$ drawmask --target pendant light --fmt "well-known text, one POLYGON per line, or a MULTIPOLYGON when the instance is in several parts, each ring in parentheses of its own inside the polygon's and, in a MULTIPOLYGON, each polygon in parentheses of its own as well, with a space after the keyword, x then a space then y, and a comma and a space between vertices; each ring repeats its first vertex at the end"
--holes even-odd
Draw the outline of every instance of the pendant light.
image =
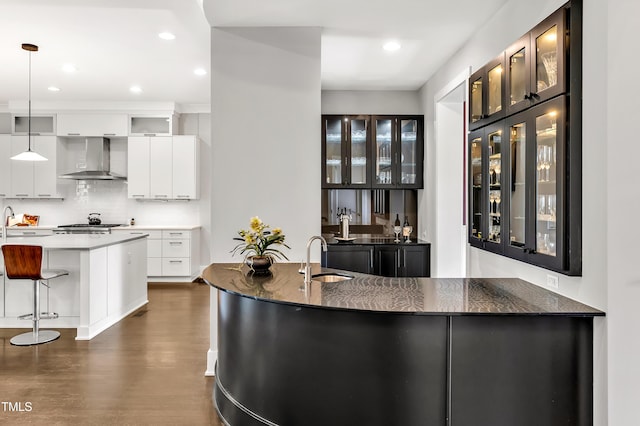
POLYGON ((16 155, 10 158, 13 160, 26 161, 47 161, 47 159, 41 155, 31 150, 31 52, 38 52, 38 46, 32 44, 26 43, 22 43, 22 49, 29 52, 29 82, 28 91, 29 89, 28 98, 28 150, 16 155))

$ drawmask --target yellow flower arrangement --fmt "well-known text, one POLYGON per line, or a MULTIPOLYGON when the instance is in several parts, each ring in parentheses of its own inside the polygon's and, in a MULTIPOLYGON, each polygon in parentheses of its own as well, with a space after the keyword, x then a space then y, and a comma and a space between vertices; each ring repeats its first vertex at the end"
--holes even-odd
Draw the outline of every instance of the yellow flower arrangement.
POLYGON ((266 257, 273 262, 277 259, 283 259, 288 260, 287 256, 272 245, 280 245, 288 249, 291 248, 285 242, 285 236, 281 228, 274 228, 273 231, 269 231, 270 226, 264 223, 259 217, 255 216, 250 219, 250 226, 248 230, 241 229, 238 232, 239 237, 235 237, 234 240, 242 241, 232 251, 233 255, 239 252, 245 259, 251 256, 261 256, 266 257))

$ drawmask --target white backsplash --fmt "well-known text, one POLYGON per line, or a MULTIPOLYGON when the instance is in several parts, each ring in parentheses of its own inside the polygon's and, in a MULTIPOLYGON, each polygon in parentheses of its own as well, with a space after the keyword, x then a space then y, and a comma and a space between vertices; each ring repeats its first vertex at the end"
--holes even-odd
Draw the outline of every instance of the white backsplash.
POLYGON ((16 213, 26 213, 40 216, 40 226, 53 226, 76 223, 86 223, 89 213, 99 213, 103 223, 119 223, 128 224, 131 218, 135 218, 137 225, 200 225, 199 208, 199 201, 137 201, 127 197, 127 181, 89 181, 59 180, 58 187, 60 194, 64 196, 64 200, 28 199, 16 199, 4 200, 3 207, 10 204, 16 213))

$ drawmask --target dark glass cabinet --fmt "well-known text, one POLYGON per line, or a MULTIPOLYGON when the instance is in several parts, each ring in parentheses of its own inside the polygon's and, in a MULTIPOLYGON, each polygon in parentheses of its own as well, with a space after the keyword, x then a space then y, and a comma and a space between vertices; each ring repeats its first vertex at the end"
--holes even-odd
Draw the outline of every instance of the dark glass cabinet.
POLYGON ((581 219, 581 123, 581 3, 567 3, 506 51, 506 117, 489 122, 478 120, 483 126, 472 128, 474 108, 473 88, 474 76, 469 81, 470 93, 468 148, 469 245, 569 275, 581 275, 581 219))
POLYGON ((471 226, 469 240, 471 245, 497 252, 502 252, 503 225, 502 221, 503 203, 503 187, 504 175, 502 171, 503 167, 504 133, 502 122, 473 131, 469 134, 470 156, 470 166, 469 175, 472 181, 471 189, 470 210, 471 214, 470 221, 471 226))
POLYGON ((323 142, 322 149, 323 166, 322 188, 359 188, 370 187, 370 163, 367 158, 370 148, 369 124, 370 120, 369 116, 323 116, 322 123, 322 138, 323 142))
POLYGON ((483 126, 490 122, 504 117, 505 111, 505 75, 504 71, 505 55, 503 53, 470 76, 469 83, 469 128, 472 130, 483 126))
POLYGON ((423 117, 409 116, 374 116, 372 120, 373 126, 373 153, 371 157, 373 165, 372 187, 380 189, 385 188, 422 188, 423 184, 423 117))
POLYGON ((523 110, 537 103, 543 102, 556 96, 566 91, 565 76, 565 67, 568 37, 565 24, 566 16, 566 8, 561 8, 538 25, 506 50, 506 100, 507 114, 512 114, 523 110))

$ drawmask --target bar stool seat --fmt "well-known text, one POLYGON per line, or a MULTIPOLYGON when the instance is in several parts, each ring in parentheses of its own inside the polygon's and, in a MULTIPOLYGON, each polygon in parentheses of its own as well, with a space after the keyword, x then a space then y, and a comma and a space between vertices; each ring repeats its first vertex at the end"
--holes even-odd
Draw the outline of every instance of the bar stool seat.
POLYGON ((7 278, 12 279, 29 279, 33 281, 34 292, 33 313, 18 316, 22 319, 29 319, 33 321, 33 330, 13 337, 9 342, 14 345, 23 346, 36 345, 52 341, 60 337, 60 332, 53 330, 39 330, 39 319, 53 319, 59 317, 56 313, 40 311, 40 283, 49 288, 48 280, 69 274, 67 270, 54 269, 42 269, 42 246, 26 245, 3 245, 2 250, 7 278))

